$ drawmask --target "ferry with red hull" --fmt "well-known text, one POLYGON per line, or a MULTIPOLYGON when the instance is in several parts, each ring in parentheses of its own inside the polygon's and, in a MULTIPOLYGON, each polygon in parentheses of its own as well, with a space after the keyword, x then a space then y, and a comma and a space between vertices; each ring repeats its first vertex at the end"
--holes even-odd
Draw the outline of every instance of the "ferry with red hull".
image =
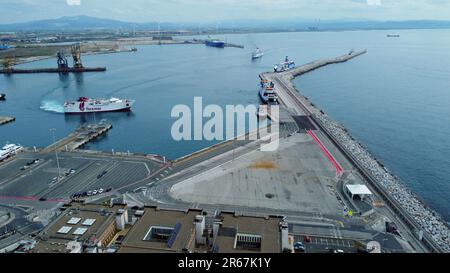
POLYGON ((84 97, 80 97, 77 101, 71 102, 66 102, 64 105, 64 114, 79 114, 86 113, 105 112, 109 112, 130 111, 135 101, 134 100, 113 98, 109 99, 92 99, 84 97))

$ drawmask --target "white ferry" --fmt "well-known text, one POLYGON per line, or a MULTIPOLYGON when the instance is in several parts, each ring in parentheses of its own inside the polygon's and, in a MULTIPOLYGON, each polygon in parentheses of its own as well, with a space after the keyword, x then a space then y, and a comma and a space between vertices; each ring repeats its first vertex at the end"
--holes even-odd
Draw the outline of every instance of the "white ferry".
POLYGON ((80 97, 77 101, 71 102, 66 102, 64 105, 64 112, 67 114, 93 113, 96 112, 107 112, 126 111, 130 111, 132 106, 135 102, 134 100, 113 98, 109 99, 91 99, 84 97, 80 97))
POLYGON ((260 48, 256 48, 256 49, 252 54, 252 58, 253 60, 258 59, 262 57, 263 57, 264 53, 263 52, 260 48))

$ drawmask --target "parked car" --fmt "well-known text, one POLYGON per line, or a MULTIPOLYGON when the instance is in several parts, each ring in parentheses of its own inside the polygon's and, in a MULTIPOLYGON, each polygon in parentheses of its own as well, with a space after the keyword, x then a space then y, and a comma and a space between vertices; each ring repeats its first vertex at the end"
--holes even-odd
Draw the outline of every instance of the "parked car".
POLYGON ((296 242, 294 245, 294 249, 295 251, 299 251, 304 252, 306 250, 305 245, 301 242, 296 242))
POLYGON ((99 179, 106 175, 107 173, 107 171, 103 171, 102 173, 97 176, 97 179, 99 179))

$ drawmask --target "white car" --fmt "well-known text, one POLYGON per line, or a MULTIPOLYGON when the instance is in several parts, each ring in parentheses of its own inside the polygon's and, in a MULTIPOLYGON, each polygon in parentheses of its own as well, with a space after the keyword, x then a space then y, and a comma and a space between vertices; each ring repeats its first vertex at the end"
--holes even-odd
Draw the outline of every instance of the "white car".
POLYGON ((97 195, 98 193, 97 189, 96 191, 95 189, 92 193, 93 195, 97 195))
POLYGON ((102 189, 101 187, 98 191, 98 194, 102 194, 104 191, 103 187, 102 189))

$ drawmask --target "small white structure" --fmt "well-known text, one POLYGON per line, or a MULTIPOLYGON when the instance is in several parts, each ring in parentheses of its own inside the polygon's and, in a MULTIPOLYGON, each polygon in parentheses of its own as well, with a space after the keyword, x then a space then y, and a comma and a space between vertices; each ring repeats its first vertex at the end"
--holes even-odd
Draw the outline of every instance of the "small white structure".
POLYGON ((355 196, 359 196, 361 200, 364 200, 365 197, 368 196, 372 195, 372 193, 368 188, 367 186, 358 184, 359 185, 346 185, 346 189, 347 193, 351 196, 352 200, 355 196))
POLYGON ((370 253, 381 253, 381 246, 379 242, 375 241, 372 241, 367 244, 367 251, 370 253))
POLYGON ((82 244, 80 242, 74 241, 72 241, 68 243, 67 244, 66 250, 70 253, 82 253, 82 244))
POLYGON ((197 215, 195 218, 194 222, 195 224, 195 234, 196 244, 203 245, 207 244, 206 243, 206 238, 202 235, 204 235, 205 225, 206 225, 205 216, 201 215, 197 215))
POLYGON ((291 249, 292 247, 290 243, 289 236, 288 232, 289 234, 288 223, 286 222, 282 222, 281 224, 280 222, 281 237, 282 247, 282 251, 284 251, 286 249, 291 249))

